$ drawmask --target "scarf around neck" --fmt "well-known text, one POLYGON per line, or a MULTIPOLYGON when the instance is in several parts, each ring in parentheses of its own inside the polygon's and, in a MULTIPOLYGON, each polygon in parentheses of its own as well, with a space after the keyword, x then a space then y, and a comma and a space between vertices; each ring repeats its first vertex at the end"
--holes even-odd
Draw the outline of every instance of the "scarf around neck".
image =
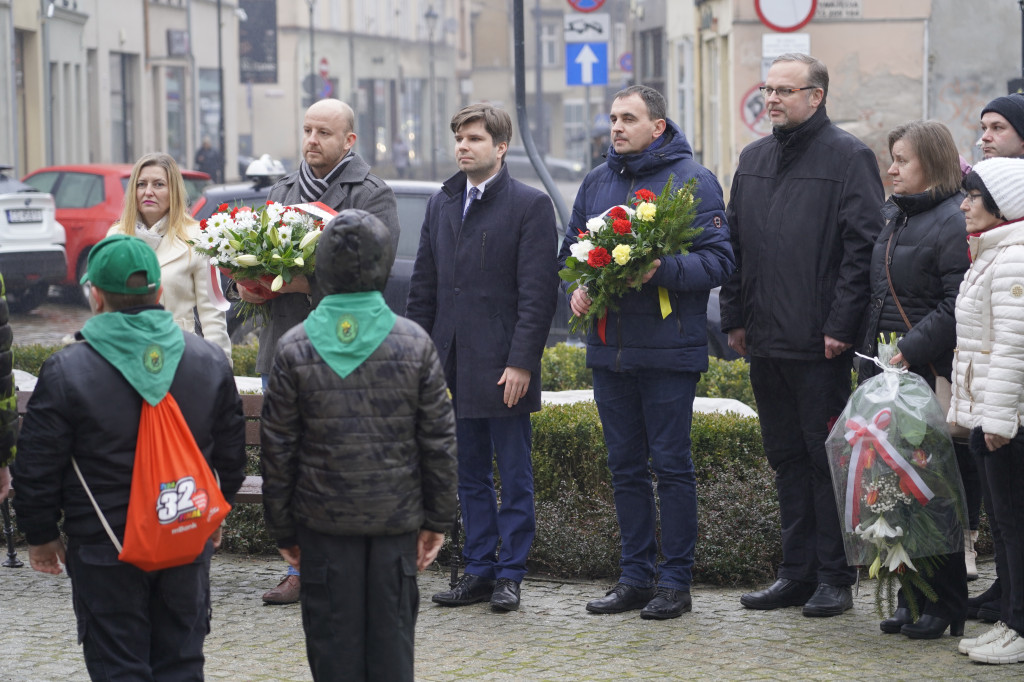
POLYGON ((302 200, 306 203, 320 201, 329 188, 340 176, 352 158, 352 153, 348 152, 334 168, 322 179, 316 177, 308 163, 304 160, 300 161, 299 174, 299 189, 302 200))
POLYGON ((136 220, 134 236, 143 239, 152 249, 156 250, 166 233, 168 225, 166 214, 151 227, 147 227, 141 219, 136 220))
POLYGON ((96 315, 88 320, 80 331, 88 344, 118 371, 133 388, 151 405, 156 406, 168 392, 183 354, 185 345, 184 332, 174 321, 172 314, 161 308, 148 308, 135 313, 112 312, 96 315))
POLYGON ((364 362, 381 344, 393 328, 397 317, 387 305, 380 291, 332 294, 324 297, 303 323, 306 332, 315 350, 334 372, 344 379, 364 362))

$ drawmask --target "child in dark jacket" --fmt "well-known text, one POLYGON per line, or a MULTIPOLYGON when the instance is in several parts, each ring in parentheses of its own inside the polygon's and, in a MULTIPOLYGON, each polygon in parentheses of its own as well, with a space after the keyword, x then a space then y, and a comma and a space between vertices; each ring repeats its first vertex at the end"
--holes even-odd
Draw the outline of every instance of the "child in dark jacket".
POLYGON ((303 573, 300 597, 309 663, 315 680, 413 680, 413 631, 419 602, 416 574, 434 560, 455 514, 457 480, 454 413, 433 341, 418 325, 391 312, 382 295, 395 253, 387 228, 370 213, 354 209, 341 212, 326 226, 317 249, 316 280, 324 297, 303 324, 292 328, 279 341, 265 397, 261 423, 263 496, 267 528, 285 559, 303 573))

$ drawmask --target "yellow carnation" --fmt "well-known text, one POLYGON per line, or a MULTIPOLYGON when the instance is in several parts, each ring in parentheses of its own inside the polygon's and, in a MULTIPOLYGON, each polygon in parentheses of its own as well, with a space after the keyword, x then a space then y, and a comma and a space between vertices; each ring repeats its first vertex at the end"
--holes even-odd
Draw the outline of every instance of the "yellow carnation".
POLYGON ((612 256, 615 262, 621 266, 626 265, 630 259, 631 250, 631 246, 624 244, 620 244, 615 247, 612 252, 612 256))
POLYGON ((656 208, 655 204, 648 202, 642 202, 635 208, 636 217, 640 220, 645 221, 652 221, 656 214, 656 208))

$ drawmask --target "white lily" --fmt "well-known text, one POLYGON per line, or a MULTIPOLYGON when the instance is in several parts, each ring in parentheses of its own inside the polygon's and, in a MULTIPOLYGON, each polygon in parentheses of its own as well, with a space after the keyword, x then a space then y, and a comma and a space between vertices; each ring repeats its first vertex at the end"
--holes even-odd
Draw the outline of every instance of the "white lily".
POLYGON ((883 542, 889 538, 901 537, 904 533, 900 526, 893 527, 885 520, 884 516, 879 516, 875 522, 866 527, 858 525, 854 532, 862 537, 866 540, 877 544, 883 542))
POLYGON ((299 256, 294 259, 294 265, 298 267, 302 267, 304 265, 304 261, 303 257, 299 256))
POLYGON ((271 291, 276 292, 280 290, 284 284, 284 280, 282 275, 277 275, 273 281, 271 285, 271 291))
POLYGON ((243 254, 236 257, 236 261, 239 265, 246 266, 255 266, 259 264, 259 261, 257 257, 251 254, 243 254))
POLYGON ((917 570, 901 543, 898 543, 890 549, 883 563, 890 572, 895 572, 901 564, 906 566, 908 569, 916 571, 917 570))
POLYGON ((302 238, 299 245, 299 249, 302 250, 306 249, 306 247, 313 243, 317 241, 321 233, 319 230, 313 230, 306 233, 302 238))

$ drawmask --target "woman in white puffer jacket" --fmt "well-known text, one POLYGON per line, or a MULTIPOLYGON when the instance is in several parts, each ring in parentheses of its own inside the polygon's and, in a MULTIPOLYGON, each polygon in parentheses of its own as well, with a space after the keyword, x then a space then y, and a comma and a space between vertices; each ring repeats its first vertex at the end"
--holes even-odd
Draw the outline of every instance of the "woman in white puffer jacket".
POLYGON ((960 207, 966 218, 972 264, 962 283, 956 305, 957 338, 949 421, 971 428, 970 446, 979 457, 990 493, 993 533, 996 544, 997 573, 1003 582, 1000 622, 980 637, 960 641, 959 650, 978 662, 998 664, 1024 662, 1024 451, 1024 432, 1019 428, 1024 414, 1024 159, 994 158, 980 162, 962 181, 967 194, 960 207))

